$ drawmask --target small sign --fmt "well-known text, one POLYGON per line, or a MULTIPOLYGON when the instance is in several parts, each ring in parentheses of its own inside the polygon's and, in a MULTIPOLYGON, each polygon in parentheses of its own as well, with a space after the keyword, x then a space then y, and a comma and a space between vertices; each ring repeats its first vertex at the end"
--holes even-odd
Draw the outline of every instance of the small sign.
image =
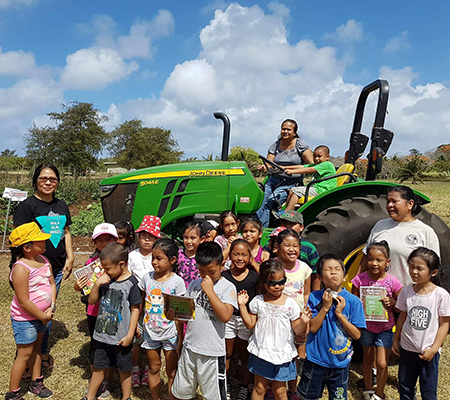
POLYGON ((383 303, 379 300, 387 296, 387 292, 386 288, 382 287, 368 286, 360 286, 360 298, 363 304, 365 316, 365 321, 388 322, 388 311, 383 307, 383 303))
POLYGON ((22 191, 17 189, 5 187, 2 198, 7 198, 12 200, 10 201, 17 201, 21 202, 27 199, 28 193, 27 191, 22 191))
POLYGON ((240 202, 243 203, 248 203, 250 202, 250 198, 248 197, 240 197, 240 202))

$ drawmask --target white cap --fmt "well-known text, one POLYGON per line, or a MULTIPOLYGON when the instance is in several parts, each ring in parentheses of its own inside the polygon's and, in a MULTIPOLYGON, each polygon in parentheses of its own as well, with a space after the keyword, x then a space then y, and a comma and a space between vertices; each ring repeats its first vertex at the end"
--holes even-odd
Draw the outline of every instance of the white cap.
POLYGON ((116 227, 113 224, 109 223, 101 223, 94 228, 94 231, 92 237, 93 240, 100 236, 100 235, 107 234, 114 236, 116 238, 118 238, 118 235, 116 227))

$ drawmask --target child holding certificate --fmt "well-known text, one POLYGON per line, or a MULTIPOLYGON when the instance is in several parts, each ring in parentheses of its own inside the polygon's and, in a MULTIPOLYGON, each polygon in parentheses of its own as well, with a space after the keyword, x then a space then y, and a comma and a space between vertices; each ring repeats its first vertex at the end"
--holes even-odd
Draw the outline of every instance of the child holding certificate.
POLYGON ((363 347, 364 358, 363 363, 363 372, 365 387, 363 394, 363 400, 373 400, 384 399, 384 389, 388 375, 387 364, 393 340, 393 334, 392 329, 395 324, 393 310, 402 287, 401 283, 387 272, 390 264, 390 250, 387 241, 371 243, 367 250, 367 260, 368 270, 356 276, 352 281, 352 293, 360 297, 363 304, 367 328, 361 330, 360 342, 363 347), (377 386, 375 392, 372 387, 372 367, 375 356, 377 368, 377 386))

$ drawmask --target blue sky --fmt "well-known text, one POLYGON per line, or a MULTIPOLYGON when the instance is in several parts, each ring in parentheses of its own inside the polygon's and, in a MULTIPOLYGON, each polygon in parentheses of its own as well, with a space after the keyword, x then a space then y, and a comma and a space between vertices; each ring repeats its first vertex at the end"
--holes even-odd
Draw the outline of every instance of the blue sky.
MULTIPOLYGON (((449 141, 450 119, 450 30, 448 26, 450 2, 398 1, 363 2, 359 1, 243 1, 232 3, 220 0, 210 2, 200 1, 46 0, 0 0, 0 151, 7 147, 24 154, 22 138, 28 126, 50 124, 46 113, 59 110, 61 104, 75 100, 91 102, 110 119, 105 128, 112 129, 125 120, 140 118, 146 126, 161 126, 172 131, 187 156, 200 156, 220 153, 221 124, 211 116, 214 111, 226 111, 232 122, 232 145, 251 146, 264 155, 276 137, 283 118, 294 118, 299 122, 301 136, 313 147, 322 143, 330 145, 333 155, 343 155, 347 147, 357 100, 361 88, 377 78, 388 79, 391 89, 385 127, 396 133, 390 153, 406 154, 413 147, 425 152, 449 141)), ((362 131, 369 135, 374 113, 375 93, 370 97, 362 131)))

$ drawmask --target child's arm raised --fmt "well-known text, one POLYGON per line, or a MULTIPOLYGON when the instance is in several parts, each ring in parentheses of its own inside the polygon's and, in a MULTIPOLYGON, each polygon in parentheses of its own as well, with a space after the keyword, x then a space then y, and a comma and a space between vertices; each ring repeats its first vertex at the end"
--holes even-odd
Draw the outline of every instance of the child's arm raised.
POLYGON ((41 321, 45 324, 49 322, 52 318, 53 313, 50 307, 44 312, 39 309, 29 298, 29 272, 27 268, 22 265, 18 264, 13 267, 12 280, 16 296, 21 307, 28 313, 35 317, 41 321))
POLYGON ((105 273, 96 280, 93 286, 89 295, 88 303, 91 304, 95 304, 98 302, 99 298, 99 289, 101 285, 108 284, 110 281, 110 276, 105 273))
POLYGON ((396 330, 393 341, 392 350, 392 351, 395 355, 400 356, 400 338, 403 325, 406 319, 407 315, 405 311, 401 311, 398 319, 396 325, 396 330))
POLYGON ((132 342, 137 328, 137 324, 139 319, 140 309, 140 305, 138 304, 131 306, 131 308, 130 323, 129 328, 127 335, 118 342, 118 346, 122 346, 125 347, 130 346, 132 342))
POLYGON ((294 331, 296 335, 300 335, 304 334, 307 330, 307 326, 311 319, 312 313, 311 309, 307 306, 305 306, 299 318, 291 322, 292 328, 294 331))
POLYGON ((322 306, 319 312, 310 322, 310 331, 315 334, 321 327, 326 316, 332 305, 333 298, 331 294, 327 291, 324 291, 323 297, 322 300, 322 306))
POLYGON ((426 361, 431 361, 432 359, 439 350, 443 343, 447 335, 449 328, 450 320, 450 316, 439 316, 439 327, 437 332, 436 337, 431 348, 426 349, 418 356, 422 359, 426 361))
POLYGON ((227 304, 222 302, 214 291, 214 283, 210 277, 211 276, 205 276, 201 283, 202 289, 207 296, 211 305, 215 315, 223 322, 225 323, 230 320, 233 313, 233 307, 231 304, 227 304))
POLYGON ((247 291, 243 290, 238 293, 238 301, 239 309, 241 316, 242 319, 247 329, 253 329, 256 324, 257 319, 257 315, 248 312, 246 305, 249 299, 249 297, 247 291))
POLYGON ((361 334, 360 329, 351 323, 346 317, 343 313, 346 303, 345 299, 341 296, 337 296, 336 299, 338 304, 337 304, 335 312, 336 317, 337 317, 343 326, 344 328, 348 333, 354 340, 358 340, 360 338, 361 334))
POLYGON ((289 166, 284 166, 283 168, 286 170, 287 174, 313 174, 317 172, 316 168, 314 167, 305 167, 302 165, 291 165, 289 166))

